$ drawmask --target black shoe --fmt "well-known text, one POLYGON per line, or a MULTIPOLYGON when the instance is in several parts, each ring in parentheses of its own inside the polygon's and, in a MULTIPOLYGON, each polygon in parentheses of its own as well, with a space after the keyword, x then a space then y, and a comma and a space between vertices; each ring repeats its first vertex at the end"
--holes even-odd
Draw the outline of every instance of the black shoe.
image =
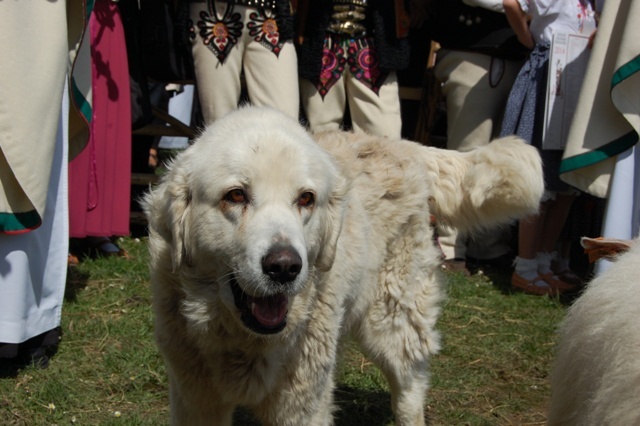
POLYGON ((42 369, 48 368, 50 359, 56 354, 62 335, 62 331, 59 326, 53 329, 32 338, 20 344, 0 344, 0 377, 15 377, 20 370, 31 366, 42 369))
POLYGON ((46 369, 49 365, 50 356, 47 353, 47 348, 39 347, 41 348, 34 348, 20 352, 18 356, 11 358, 0 358, 0 378, 12 378, 17 376, 21 370, 30 367, 34 367, 40 369, 46 369))
POLYGON ((47 347, 39 347, 35 348, 31 348, 26 350, 21 353, 22 362, 25 367, 30 366, 40 369, 44 369, 48 368, 50 358, 48 354, 51 350, 47 347))

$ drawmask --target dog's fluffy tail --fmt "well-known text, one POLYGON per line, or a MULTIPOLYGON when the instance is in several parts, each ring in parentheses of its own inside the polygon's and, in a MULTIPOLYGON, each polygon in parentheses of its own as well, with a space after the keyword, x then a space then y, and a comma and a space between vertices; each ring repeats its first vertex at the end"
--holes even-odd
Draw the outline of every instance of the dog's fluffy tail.
POLYGON ((421 152, 429 176, 428 181, 432 183, 430 205, 431 211, 439 222, 455 227, 462 231, 469 231, 501 225, 536 212, 543 194, 544 186, 541 158, 536 148, 528 145, 521 139, 513 136, 495 140, 487 145, 468 152, 461 152, 425 147, 421 152))

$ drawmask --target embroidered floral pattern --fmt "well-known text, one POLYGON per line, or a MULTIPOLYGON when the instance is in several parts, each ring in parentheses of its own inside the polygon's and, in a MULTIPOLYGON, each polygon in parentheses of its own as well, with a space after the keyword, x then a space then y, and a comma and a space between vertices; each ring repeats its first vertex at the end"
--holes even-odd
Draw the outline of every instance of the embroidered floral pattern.
POLYGON ((355 39, 342 37, 338 35, 330 35, 325 41, 322 62, 322 67, 319 80, 316 84, 316 89, 323 98, 342 76, 347 66, 351 74, 359 81, 375 93, 379 93, 380 88, 388 75, 388 72, 382 72, 379 67, 379 59, 375 50, 371 45, 371 41, 367 38, 355 39))
POLYGON ((351 73, 356 79, 364 84, 375 93, 378 94, 380 89, 388 74, 380 71, 379 64, 379 59, 376 51, 371 45, 367 38, 356 40, 351 40, 348 50, 348 57, 347 61, 349 65, 349 69, 351 73))
POLYGON ((188 39, 192 41, 196 39, 196 36, 195 27, 193 22, 190 18, 187 22, 188 34, 188 39))
POLYGON ((319 93, 323 98, 336 83, 340 78, 344 72, 347 60, 346 59, 344 50, 340 43, 332 43, 330 38, 325 41, 322 59, 322 67, 318 82, 316 83, 316 87, 319 93))
POLYGON ((244 25, 241 21, 241 17, 240 13, 233 13, 233 4, 228 4, 222 17, 219 19, 214 0, 207 1, 209 11, 201 11, 199 15, 201 20, 197 22, 197 25, 204 44, 211 50, 222 64, 231 50, 237 43, 240 36, 241 36, 244 25))
POLYGON ((593 19, 593 12, 589 3, 585 0, 579 0, 577 6, 578 10, 577 14, 579 33, 584 31, 585 24, 588 19, 593 19))
MULTIPOLYGON (((245 25, 241 13, 235 11, 233 2, 227 3, 221 19, 216 9, 215 0, 207 0, 208 10, 199 12, 200 19, 196 24, 203 42, 214 54, 221 64, 225 61, 233 47, 237 44, 241 36, 245 25)), ((278 56, 284 46, 284 42, 280 40, 280 32, 276 21, 275 12, 269 9, 259 8, 255 11, 251 12, 246 25, 250 36, 257 42, 278 56)), ((195 28, 190 36, 195 37, 195 28)))
POLYGON ((246 24, 250 35, 255 40, 278 56, 282 49, 284 42, 280 41, 280 35, 279 30, 273 11, 268 11, 264 9, 260 9, 256 12, 252 12, 250 15, 250 21, 246 24))

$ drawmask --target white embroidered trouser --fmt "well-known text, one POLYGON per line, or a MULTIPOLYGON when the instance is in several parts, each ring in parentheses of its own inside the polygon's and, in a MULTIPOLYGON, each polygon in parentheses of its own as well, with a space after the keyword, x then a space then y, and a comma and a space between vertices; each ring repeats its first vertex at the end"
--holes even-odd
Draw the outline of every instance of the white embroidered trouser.
MULTIPOLYGON (((488 144, 495 133, 499 131, 504 108, 514 80, 521 66, 521 62, 497 59, 484 54, 462 51, 452 51, 441 50, 435 69, 435 76, 442 85, 442 92, 446 99, 447 111, 447 148, 462 151, 467 151, 488 144)), ((509 251, 508 241, 510 234, 508 228, 492 229, 470 239, 458 234, 457 230, 447 226, 438 226, 439 242, 446 258, 465 258, 467 255, 482 259, 489 259, 503 255, 509 251)))
POLYGON ((342 125, 347 106, 351 117, 353 129, 357 131, 364 131, 371 134, 393 138, 400 138, 402 125, 398 84, 396 73, 391 71, 377 94, 357 79, 346 69, 344 73, 323 99, 314 84, 305 79, 300 79, 300 88, 303 107, 312 131, 339 129, 342 125))
MULTIPOLYGON (((255 9, 235 4, 234 11, 241 14, 244 25, 241 36, 222 64, 204 43, 197 27, 194 28, 196 35, 192 47, 197 87, 205 123, 210 123, 237 108, 242 89, 241 76, 244 72, 246 87, 251 104, 259 106, 271 106, 297 119, 299 115, 299 95, 296 51, 292 42, 287 40, 278 56, 251 37, 245 23, 250 21, 249 16, 255 9)), ((190 17, 194 24, 201 20, 199 15, 201 11, 208 11, 206 2, 190 4, 190 17)), ((219 18, 225 12, 226 2, 216 2, 219 18)))

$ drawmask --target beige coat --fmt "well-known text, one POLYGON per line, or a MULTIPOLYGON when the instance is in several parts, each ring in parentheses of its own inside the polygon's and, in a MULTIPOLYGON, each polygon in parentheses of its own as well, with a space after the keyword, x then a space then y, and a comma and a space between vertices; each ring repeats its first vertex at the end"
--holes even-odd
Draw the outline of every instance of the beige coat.
POLYGON ((88 11, 84 0, 61 0, 45 2, 20 1, 0 2, 0 58, 0 142, 0 233, 15 233, 26 232, 39 226, 45 209, 46 197, 59 121, 65 79, 70 74, 69 83, 71 104, 69 120, 70 144, 70 155, 75 155, 85 146, 88 134, 88 121, 82 115, 91 118, 90 91, 89 44, 82 42, 88 11))
POLYGON ((590 60, 564 154, 561 169, 561 178, 568 183, 595 196, 604 197, 608 196, 609 184, 615 165, 617 155, 625 151, 637 143, 640 132, 640 63, 637 58, 640 53, 640 3, 629 0, 606 0, 590 60))

